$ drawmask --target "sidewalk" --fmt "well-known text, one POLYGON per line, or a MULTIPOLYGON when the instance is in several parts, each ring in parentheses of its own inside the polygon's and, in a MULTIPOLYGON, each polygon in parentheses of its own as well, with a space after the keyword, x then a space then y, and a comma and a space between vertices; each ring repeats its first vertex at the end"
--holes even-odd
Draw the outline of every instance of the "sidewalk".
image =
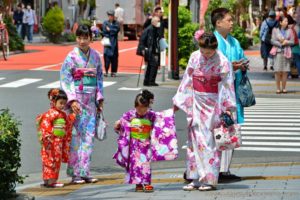
POLYGON ((267 200, 299 200, 300 196, 300 163, 275 163, 271 164, 255 164, 241 165, 237 164, 232 167, 232 173, 242 176, 243 180, 239 182, 223 184, 219 184, 216 191, 203 192, 197 191, 186 192, 181 189, 185 185, 182 178, 182 174, 185 169, 173 169, 154 171, 152 180, 156 192, 150 193, 138 193, 134 192, 134 185, 123 184, 123 174, 99 175, 99 182, 94 184, 74 185, 67 184, 64 188, 51 189, 41 188, 39 186, 28 188, 20 192, 35 196, 35 199, 42 200, 78 200, 89 199, 93 200, 106 199, 121 199, 125 200, 134 199, 142 200, 146 199, 165 200, 200 199, 213 200, 258 200, 262 199, 267 200))

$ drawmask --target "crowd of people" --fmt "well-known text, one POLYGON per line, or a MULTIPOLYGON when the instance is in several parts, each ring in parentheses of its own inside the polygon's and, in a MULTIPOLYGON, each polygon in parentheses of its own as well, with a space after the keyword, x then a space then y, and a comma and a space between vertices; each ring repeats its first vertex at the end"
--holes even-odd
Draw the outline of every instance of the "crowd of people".
MULTIPOLYGON (((174 113, 180 109, 186 113, 188 126, 187 170, 186 175, 192 182, 182 188, 186 190, 195 190, 206 191, 215 190, 218 182, 240 181, 241 177, 231 174, 229 169, 232 157, 233 150, 225 151, 217 148, 214 142, 213 131, 223 124, 221 116, 225 113, 237 124, 242 124, 244 120, 243 108, 237 95, 236 89, 239 85, 239 81, 247 73, 248 63, 239 42, 229 34, 233 27, 233 21, 229 10, 225 8, 218 8, 212 12, 211 17, 215 32, 204 32, 198 33, 197 41, 200 49, 192 53, 182 81, 173 99, 173 108, 156 113, 151 107, 154 102, 154 94, 148 90, 144 90, 135 97, 133 109, 123 114, 121 118, 115 122, 114 129, 119 134, 117 151, 113 157, 119 165, 126 171, 125 183, 134 184, 136 192, 153 192, 154 188, 151 184, 151 161, 175 160, 178 155, 175 118, 174 113)), ((104 50, 105 62, 105 73, 102 72, 100 54, 89 46, 92 39, 92 31, 88 25, 79 25, 76 34, 77 46, 67 55, 60 72, 61 89, 51 89, 48 94, 50 102, 50 110, 38 116, 37 121, 42 147, 41 152, 42 158, 44 187, 63 187, 63 184, 58 182, 58 178, 61 162, 67 163, 67 174, 71 177, 73 184, 92 183, 98 180, 90 175, 91 156, 97 128, 97 113, 102 112, 104 99, 103 92, 103 77, 108 71, 107 65, 113 64, 115 50, 104 50)), ((155 86, 155 74, 152 70, 158 66, 156 62, 158 58, 153 58, 159 53, 158 39, 162 37, 160 33, 160 16, 151 16, 151 24, 146 28, 140 41, 140 47, 141 55, 147 57, 150 69, 143 85, 155 86)), ((108 11, 108 20, 104 22, 103 31, 110 41, 117 43, 119 27, 114 17, 114 11, 108 11)), ((113 65, 112 74, 116 71, 113 65)))
POLYGON ((261 56, 263 59, 264 66, 264 70, 267 71, 269 65, 269 69, 275 72, 276 88, 276 94, 282 94, 280 93, 286 94, 287 92, 286 85, 289 74, 291 75, 291 67, 296 67, 298 72, 299 73, 295 75, 298 77, 300 73, 300 50, 299 46, 300 30, 300 5, 296 8, 292 7, 288 10, 285 8, 281 9, 279 8, 275 10, 270 10, 267 16, 262 23, 260 29, 261 51, 261 56))

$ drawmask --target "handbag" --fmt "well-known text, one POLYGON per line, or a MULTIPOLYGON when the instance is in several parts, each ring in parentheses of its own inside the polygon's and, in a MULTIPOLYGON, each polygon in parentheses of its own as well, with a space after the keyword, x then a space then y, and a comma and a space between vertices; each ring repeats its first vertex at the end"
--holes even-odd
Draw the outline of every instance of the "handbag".
POLYGON ((107 136, 106 130, 107 124, 104 119, 103 111, 99 112, 98 111, 96 118, 96 129, 95 138, 100 141, 106 140, 107 136))
POLYGON ((105 47, 110 47, 111 45, 110 39, 107 37, 103 37, 101 41, 101 44, 105 47))
POLYGON ((273 46, 269 53, 271 55, 275 56, 277 54, 277 50, 278 48, 274 46, 273 46))
POLYGON ((217 150, 221 151, 230 150, 240 147, 242 143, 241 136, 241 126, 238 124, 234 124, 230 126, 226 127, 226 126, 222 124, 219 128, 215 128, 213 131, 217 150))
POLYGON ((256 104, 255 96, 254 95, 251 84, 248 77, 245 72, 245 74, 242 74, 242 78, 239 84, 236 92, 237 94, 237 98, 239 99, 240 103, 243 107, 250 107, 256 104))

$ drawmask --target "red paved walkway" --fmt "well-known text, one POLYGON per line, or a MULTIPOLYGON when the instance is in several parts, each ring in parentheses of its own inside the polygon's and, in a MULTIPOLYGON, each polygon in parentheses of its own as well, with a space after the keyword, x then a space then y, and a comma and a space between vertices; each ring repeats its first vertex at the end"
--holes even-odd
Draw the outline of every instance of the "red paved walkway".
MULTIPOLYGON (((4 58, 0 58, 0 70, 32 70, 36 69, 41 70, 60 70, 61 64, 64 60, 68 52, 74 48, 74 45, 65 46, 53 45, 48 45, 46 44, 42 46, 30 45, 26 45, 26 50, 32 53, 27 53, 10 56, 7 62, 2 59, 4 58)), ((119 42, 119 51, 120 49, 119 58, 119 65, 118 72, 125 73, 138 73, 142 58, 136 54, 137 41, 127 41, 123 42, 119 42)), ((96 41, 91 44, 91 47, 98 50, 103 55, 103 48, 99 41, 96 41)), ((252 56, 259 55, 259 51, 245 51, 246 56, 252 56)), ((102 65, 103 63, 103 57, 102 59, 102 65)))
MULTIPOLYGON (((61 64, 64 60, 68 52, 74 48, 74 45, 66 46, 49 45, 41 46, 30 45, 26 45, 26 51, 35 51, 33 52, 15 55, 13 55, 6 61, 0 58, 0 70, 31 70, 35 69, 46 70, 60 70, 61 64)), ((125 42, 119 42, 119 50, 121 51, 119 54, 119 67, 118 71, 124 73, 138 73, 140 64, 142 58, 136 55, 137 41, 127 41, 125 42)), ((98 50, 103 55, 103 48, 99 41, 96 41, 91 44, 91 47, 98 50)))

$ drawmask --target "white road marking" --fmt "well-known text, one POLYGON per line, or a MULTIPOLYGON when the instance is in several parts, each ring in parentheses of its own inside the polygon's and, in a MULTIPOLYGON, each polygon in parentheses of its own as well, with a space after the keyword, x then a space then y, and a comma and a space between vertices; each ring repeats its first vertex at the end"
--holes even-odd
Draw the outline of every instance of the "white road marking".
POLYGON ((122 87, 117 90, 130 91, 138 91, 142 89, 140 88, 132 88, 126 87, 122 87))
POLYGON ((0 81, 6 79, 4 77, 0 77, 0 81))
POLYGON ((300 152, 300 149, 298 148, 277 148, 261 147, 242 147, 244 146, 237 148, 234 150, 241 151, 269 151, 284 152, 300 152))
POLYGON ((0 86, 2 88, 16 88, 27 85, 33 83, 37 82, 42 80, 43 79, 39 79, 23 78, 25 79, 21 79, 16 81, 11 82, 1 85, 0 86))
MULTIPOLYGON (((49 84, 48 84, 38 87, 39 88, 45 89, 46 88, 60 88, 60 81, 57 81, 53 82, 49 84)), ((103 87, 107 87, 112 85, 116 83, 117 82, 104 81, 103 83, 103 87)))

